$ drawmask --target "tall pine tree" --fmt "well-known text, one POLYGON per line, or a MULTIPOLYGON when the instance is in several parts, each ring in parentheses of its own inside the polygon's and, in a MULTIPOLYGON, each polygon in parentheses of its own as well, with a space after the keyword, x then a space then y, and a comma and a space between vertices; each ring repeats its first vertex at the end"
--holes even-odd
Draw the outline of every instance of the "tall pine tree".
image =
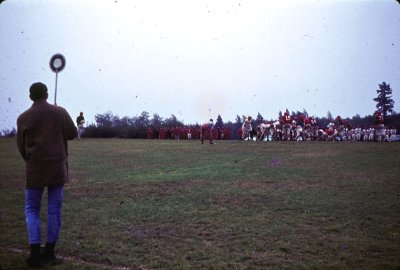
POLYGON ((382 84, 378 84, 380 89, 376 90, 378 94, 378 97, 373 99, 376 103, 377 101, 376 108, 380 111, 381 111, 384 117, 386 117, 388 113, 393 113, 394 103, 393 99, 392 98, 392 90, 390 86, 391 85, 384 82, 382 84))

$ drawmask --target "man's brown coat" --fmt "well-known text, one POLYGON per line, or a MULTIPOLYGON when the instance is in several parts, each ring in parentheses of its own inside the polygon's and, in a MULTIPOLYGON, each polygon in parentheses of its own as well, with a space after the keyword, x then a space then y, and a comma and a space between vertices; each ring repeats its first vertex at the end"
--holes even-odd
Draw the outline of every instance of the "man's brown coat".
POLYGON ((34 102, 32 106, 18 117, 17 122, 17 143, 19 151, 26 163, 26 188, 40 188, 44 186, 54 186, 61 185, 68 181, 68 149, 67 140, 71 140, 76 137, 77 131, 73 121, 67 111, 63 108, 49 104, 45 99, 41 99, 34 102))

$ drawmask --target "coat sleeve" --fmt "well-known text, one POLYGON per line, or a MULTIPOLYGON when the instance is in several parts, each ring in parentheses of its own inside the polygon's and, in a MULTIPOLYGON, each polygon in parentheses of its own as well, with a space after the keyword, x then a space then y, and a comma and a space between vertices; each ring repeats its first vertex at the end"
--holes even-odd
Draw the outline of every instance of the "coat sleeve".
POLYGON ((66 136, 68 140, 73 140, 76 136, 77 138, 77 130, 72 119, 66 110, 65 109, 65 114, 64 118, 65 124, 66 136))
POLYGON ((17 120, 17 145, 19 152, 25 161, 26 161, 27 157, 26 159, 25 139, 25 133, 21 124, 21 121, 19 117, 17 120))

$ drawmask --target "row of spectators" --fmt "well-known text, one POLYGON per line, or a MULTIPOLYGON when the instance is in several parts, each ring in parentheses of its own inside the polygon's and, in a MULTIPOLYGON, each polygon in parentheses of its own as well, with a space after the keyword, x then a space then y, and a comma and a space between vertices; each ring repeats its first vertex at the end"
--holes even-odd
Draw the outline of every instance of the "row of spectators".
MULTIPOLYGON (((162 139, 183 140, 200 140, 200 128, 196 128, 182 127, 178 126, 173 128, 161 128, 158 130, 154 130, 150 128, 147 129, 147 139, 162 139)), ((212 135, 214 140, 229 140, 231 137, 231 132, 230 128, 222 127, 223 128, 217 127, 214 131, 212 135)))

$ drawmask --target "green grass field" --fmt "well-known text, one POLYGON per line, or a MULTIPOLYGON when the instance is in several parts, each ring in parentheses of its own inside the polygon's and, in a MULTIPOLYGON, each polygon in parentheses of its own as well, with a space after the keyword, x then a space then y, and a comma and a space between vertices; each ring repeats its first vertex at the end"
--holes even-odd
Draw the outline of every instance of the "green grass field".
MULTIPOLYGON (((70 142, 70 182, 65 187, 62 231, 56 250, 63 263, 45 267, 49 269, 398 269, 400 265, 400 143, 324 142, 254 142, 218 141, 216 145, 202 144, 198 141, 176 141, 101 139, 86 139, 70 142)), ((25 260, 28 250, 24 213, 24 163, 17 151, 14 139, 0 139, 0 264, 3 269, 26 269, 25 260)))

